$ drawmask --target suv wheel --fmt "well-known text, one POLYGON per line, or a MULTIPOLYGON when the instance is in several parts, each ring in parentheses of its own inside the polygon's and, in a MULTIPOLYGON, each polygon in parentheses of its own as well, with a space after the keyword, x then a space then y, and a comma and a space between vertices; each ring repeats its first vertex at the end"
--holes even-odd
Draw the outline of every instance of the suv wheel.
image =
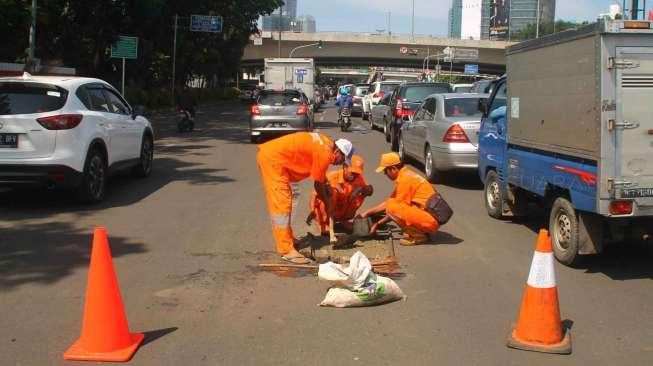
POLYGON ((400 136, 399 139, 399 146, 398 153, 400 157, 400 159, 402 163, 406 163, 407 161, 407 156, 405 152, 405 149, 403 136, 400 136))
POLYGON ((134 167, 133 174, 139 177, 146 177, 150 174, 152 169, 153 155, 154 154, 153 149, 154 149, 153 144, 152 137, 148 135, 144 135, 141 146, 141 151, 138 164, 134 167))
POLYGON ((86 159, 83 173, 82 182, 77 189, 77 197, 81 202, 93 203, 101 201, 105 194, 107 175, 107 165, 105 157, 98 148, 92 148, 89 152, 86 159))
POLYGON ((391 136, 391 150, 394 151, 398 151, 399 145, 398 147, 399 141, 398 143, 399 135, 398 137, 399 132, 397 131, 396 130, 396 125, 392 125, 395 127, 392 127, 390 132, 391 136))

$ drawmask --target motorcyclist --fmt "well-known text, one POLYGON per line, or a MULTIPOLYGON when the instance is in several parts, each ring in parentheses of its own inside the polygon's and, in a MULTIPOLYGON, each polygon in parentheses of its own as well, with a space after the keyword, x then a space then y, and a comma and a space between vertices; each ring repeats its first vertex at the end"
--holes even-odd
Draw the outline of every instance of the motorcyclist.
POLYGON ((339 92, 339 96, 336 101, 335 105, 339 107, 338 112, 339 119, 343 108, 347 106, 350 110, 353 106, 353 99, 349 94, 349 88, 342 86, 344 87, 340 87, 339 92))
POLYGON ((197 104, 191 92, 188 87, 184 85, 183 87, 177 89, 176 98, 177 105, 179 109, 188 111, 190 115, 194 120, 195 116, 195 109, 197 104))

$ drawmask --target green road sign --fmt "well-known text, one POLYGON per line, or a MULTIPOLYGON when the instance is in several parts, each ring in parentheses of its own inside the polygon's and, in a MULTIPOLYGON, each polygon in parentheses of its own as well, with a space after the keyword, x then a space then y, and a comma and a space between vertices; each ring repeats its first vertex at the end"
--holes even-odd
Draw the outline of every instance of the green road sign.
POLYGON ((111 58, 137 59, 138 49, 138 37, 120 36, 118 41, 114 43, 111 47, 111 58))

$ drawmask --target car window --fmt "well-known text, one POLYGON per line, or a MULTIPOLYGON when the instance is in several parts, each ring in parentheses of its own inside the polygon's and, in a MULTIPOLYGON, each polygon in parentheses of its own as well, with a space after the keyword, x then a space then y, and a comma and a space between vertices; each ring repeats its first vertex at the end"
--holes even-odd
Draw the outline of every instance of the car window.
POLYGON ((474 98, 451 98, 445 100, 445 115, 448 117, 481 117, 482 113, 479 109, 479 100, 484 98, 480 98, 476 97, 474 98))
POLYGON ((66 102, 68 93, 65 89, 49 84, 14 82, 0 82, 0 115, 10 115, 39 113, 53 111, 62 108, 66 102))
POLYGON ((111 108, 113 112, 118 114, 125 115, 130 115, 130 109, 122 99, 115 92, 111 90, 105 89, 106 94, 111 108))
POLYGON ((89 88, 87 89, 90 105, 90 110, 102 112, 110 112, 109 104, 102 89, 98 88, 89 88))
POLYGON ((502 83, 501 83, 495 94, 494 98, 491 105, 489 109, 490 113, 496 109, 501 107, 506 106, 506 91, 507 93, 506 87, 506 83, 504 82, 502 83))
POLYGON ((447 84, 439 84, 431 85, 428 84, 424 85, 411 85, 406 87, 401 90, 400 96, 407 101, 412 102, 417 102, 421 101, 429 95, 434 94, 443 93, 447 93, 451 92, 451 87, 447 84))
POLYGON ((416 111, 413 118, 414 121, 424 120, 425 114, 424 104, 422 104, 416 111))
POLYGON ((433 121, 435 118, 436 104, 436 100, 433 98, 429 98, 427 99, 426 99, 423 105, 424 115, 423 119, 429 121, 433 121))
POLYGON ((275 106, 281 106, 301 104, 302 102, 302 98, 301 94, 295 91, 289 91, 275 92, 265 91, 260 94, 258 101, 258 104, 262 105, 275 106))

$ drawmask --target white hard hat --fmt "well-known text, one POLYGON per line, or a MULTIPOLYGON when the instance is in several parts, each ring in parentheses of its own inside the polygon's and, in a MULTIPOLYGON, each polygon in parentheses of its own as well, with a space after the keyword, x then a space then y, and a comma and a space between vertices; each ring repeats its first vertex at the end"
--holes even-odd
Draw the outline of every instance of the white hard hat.
POLYGON ((335 144, 338 148, 345 156, 345 161, 346 165, 351 165, 351 159, 354 153, 354 149, 353 145, 349 140, 345 139, 338 139, 335 143, 335 144))

